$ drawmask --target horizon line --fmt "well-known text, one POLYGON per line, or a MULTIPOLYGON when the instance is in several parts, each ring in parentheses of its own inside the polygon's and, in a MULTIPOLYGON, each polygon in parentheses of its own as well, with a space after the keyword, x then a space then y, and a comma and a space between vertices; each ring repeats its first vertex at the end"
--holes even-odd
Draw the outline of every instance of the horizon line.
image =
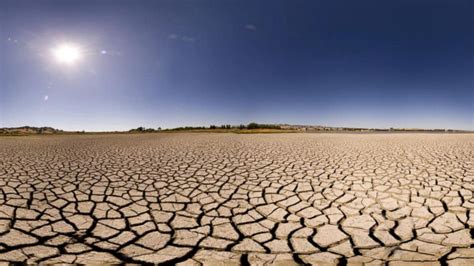
POLYGON ((335 126, 315 124, 301 124, 279 123, 267 123, 251 122, 249 123, 239 123, 235 124, 229 123, 211 123, 207 125, 182 125, 174 127, 150 127, 142 126, 132 127, 128 129, 118 130, 109 130, 105 129, 99 130, 84 130, 86 129, 75 130, 59 128, 51 126, 32 126, 28 125, 16 126, 4 126, 0 127, 0 129, 7 129, 30 128, 49 128, 65 132, 85 132, 96 133, 119 132, 127 132, 141 127, 145 129, 152 129, 156 131, 163 130, 170 130, 183 128, 197 128, 210 129, 211 126, 216 126, 218 130, 222 125, 229 125, 234 128, 238 127, 242 125, 246 126, 252 123, 255 123, 260 125, 287 126, 297 128, 318 128, 341 129, 370 130, 410 130, 417 131, 415 130, 432 131, 455 131, 474 132, 474 129, 455 128, 441 127, 432 127, 428 128, 424 127, 393 127, 395 126, 387 127, 366 127, 344 126, 335 126))

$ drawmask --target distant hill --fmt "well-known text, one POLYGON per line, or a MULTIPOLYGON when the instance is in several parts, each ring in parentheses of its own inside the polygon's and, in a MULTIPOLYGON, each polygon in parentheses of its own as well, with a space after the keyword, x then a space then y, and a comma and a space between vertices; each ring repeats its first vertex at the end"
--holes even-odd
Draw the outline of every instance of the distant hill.
POLYGON ((25 126, 21 127, 3 128, 0 128, 0 134, 13 134, 17 135, 28 134, 52 134, 59 133, 63 132, 63 130, 59 130, 51 127, 36 127, 25 126))

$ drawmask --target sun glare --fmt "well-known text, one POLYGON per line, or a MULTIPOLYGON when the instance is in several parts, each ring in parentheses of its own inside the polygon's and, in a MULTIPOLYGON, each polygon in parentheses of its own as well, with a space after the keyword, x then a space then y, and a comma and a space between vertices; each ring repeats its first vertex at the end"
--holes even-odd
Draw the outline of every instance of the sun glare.
POLYGON ((57 62, 64 64, 72 65, 73 64, 77 62, 81 57, 81 51, 79 47, 75 45, 71 44, 62 44, 57 46, 57 47, 53 49, 53 54, 57 62))

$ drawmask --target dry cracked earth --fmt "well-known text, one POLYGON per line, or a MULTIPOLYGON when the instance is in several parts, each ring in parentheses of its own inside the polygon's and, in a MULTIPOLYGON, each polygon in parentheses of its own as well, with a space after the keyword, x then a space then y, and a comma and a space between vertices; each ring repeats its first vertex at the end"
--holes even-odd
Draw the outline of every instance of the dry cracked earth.
POLYGON ((208 264, 253 264, 398 264, 413 263, 474 265, 474 135, 464 134, 285 134, 255 135, 178 133, 164 134, 0 137, 0 261, 36 263, 140 263, 193 265, 208 264))

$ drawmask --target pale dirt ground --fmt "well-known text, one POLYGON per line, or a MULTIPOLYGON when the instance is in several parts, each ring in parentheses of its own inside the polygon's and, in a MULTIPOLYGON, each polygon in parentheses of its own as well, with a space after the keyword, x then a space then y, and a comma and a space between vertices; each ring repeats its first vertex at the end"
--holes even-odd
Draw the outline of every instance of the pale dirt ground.
POLYGON ((462 134, 275 134, 267 135, 205 134, 184 134, 165 134, 13 137, 0 137, 0 261, 37 263, 110 263, 133 262, 229 265, 234 264, 340 264, 428 262, 432 264, 474 265, 474 161, 474 135, 462 134))

